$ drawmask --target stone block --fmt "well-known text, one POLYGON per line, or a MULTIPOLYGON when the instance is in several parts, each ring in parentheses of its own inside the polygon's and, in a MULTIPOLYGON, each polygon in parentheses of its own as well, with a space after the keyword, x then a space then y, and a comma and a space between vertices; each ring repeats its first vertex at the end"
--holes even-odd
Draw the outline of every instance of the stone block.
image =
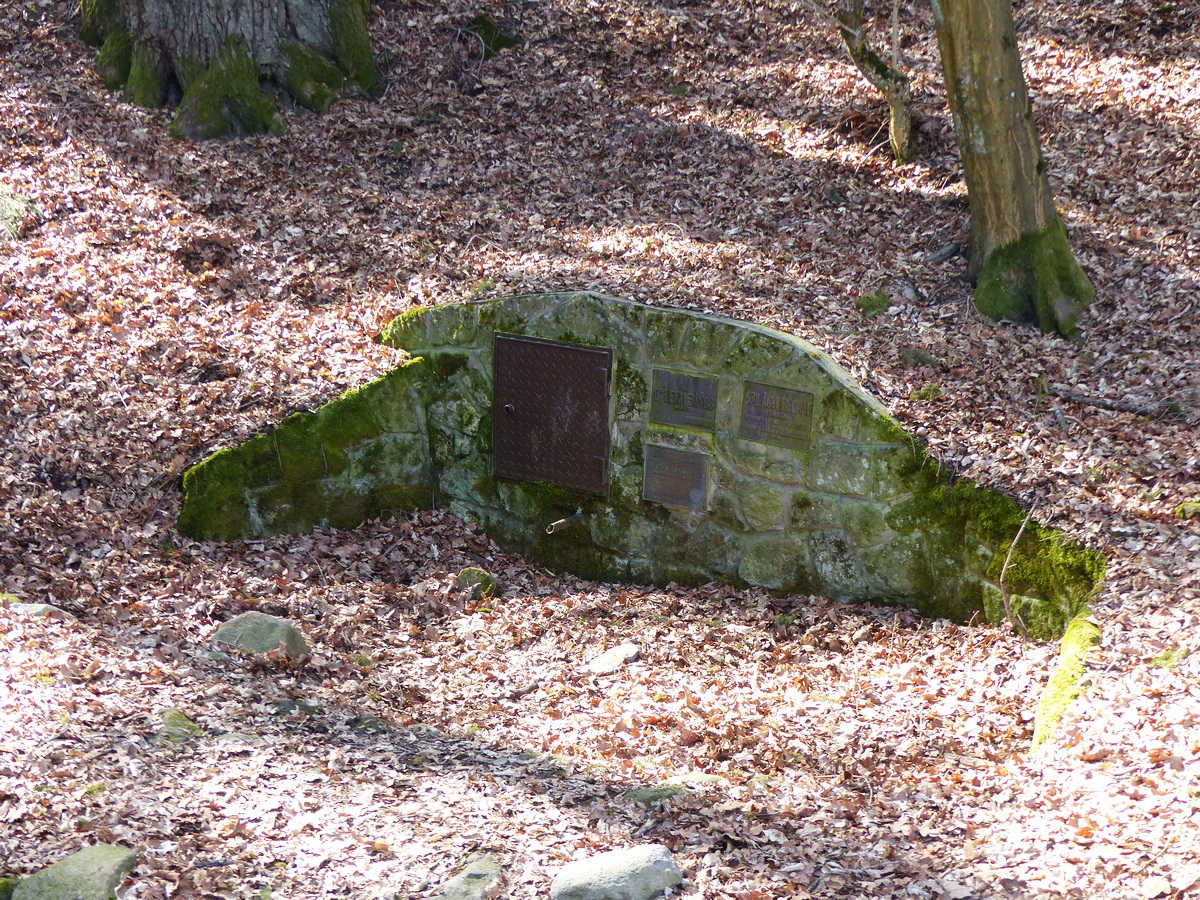
POLYGON ((136 852, 128 848, 106 844, 96 844, 84 848, 59 861, 17 882, 12 895, 13 900, 107 900, 114 898, 116 889, 137 860, 136 852))

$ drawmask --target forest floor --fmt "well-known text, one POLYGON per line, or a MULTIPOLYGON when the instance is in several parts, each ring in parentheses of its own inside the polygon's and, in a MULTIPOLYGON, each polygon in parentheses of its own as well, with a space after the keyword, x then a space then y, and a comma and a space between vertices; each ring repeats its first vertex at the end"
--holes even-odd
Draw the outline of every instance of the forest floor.
POLYGON ((482 8, 460 0, 376 2, 371 21, 383 96, 341 99, 327 116, 285 110, 286 134, 198 145, 166 137, 170 112, 135 108, 103 90, 65 0, 0 5, 0 191, 30 201, 18 238, 0 238, 0 590, 70 611, 65 621, 0 612, 0 875, 22 876, 96 840, 126 844, 140 852, 123 897, 430 897, 472 850, 493 849, 507 870, 507 897, 543 896, 558 865, 603 849, 656 840, 671 847, 685 872, 682 897, 1182 897, 1200 890, 1200 526, 1176 511, 1200 500, 1200 59, 1200 17, 1191 4, 1145 0, 1017 3, 1021 47, 1057 201, 1098 294, 1077 344, 975 314, 961 258, 929 259, 964 233, 967 205, 925 5, 901 3, 902 59, 913 75, 922 144, 917 163, 897 166, 885 152, 885 108, 849 64, 831 32, 802 2, 735 0, 713 6, 596 0, 517 0, 492 11, 520 29, 521 44, 484 63, 472 58, 463 29, 482 8), (1039 520, 1108 555, 1110 572, 1093 607, 1104 638, 1088 658, 1083 690, 1053 741, 1030 750, 1032 711, 1057 647, 1019 641, 1006 627, 926 621, 900 610, 710 586, 692 590, 586 583, 505 554, 471 527, 438 510, 311 536, 224 544, 186 541, 175 530, 183 468, 389 369, 399 357, 371 339, 392 316, 418 305, 580 287, 773 325, 821 346, 876 394, 948 469, 1019 497, 1039 520), (315 646, 303 667, 210 656, 210 635, 222 620, 251 607, 296 619, 315 646), (488 605, 463 604, 449 588, 451 572, 481 559, 502 577, 503 597, 488 605), (640 644, 643 657, 610 677, 589 674, 586 660, 623 640, 640 644), (182 709, 203 731, 185 743, 153 741, 164 708, 182 709), (856 301, 881 290, 891 302, 873 318, 856 301))

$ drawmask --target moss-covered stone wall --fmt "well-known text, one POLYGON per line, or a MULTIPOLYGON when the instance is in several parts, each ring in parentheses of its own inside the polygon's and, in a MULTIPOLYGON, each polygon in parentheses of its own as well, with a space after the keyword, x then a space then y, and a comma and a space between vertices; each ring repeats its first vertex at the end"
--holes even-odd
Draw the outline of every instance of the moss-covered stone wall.
MULTIPOLYGON (((275 432, 213 457, 187 473, 181 531, 194 536, 227 538, 302 531, 319 524, 350 525, 388 509, 441 505, 481 525, 501 545, 561 569, 604 580, 692 584, 713 581, 915 606, 924 613, 966 620, 978 614, 996 622, 1004 616, 999 573, 1025 513, 1013 499, 948 476, 887 412, 826 354, 800 339, 760 326, 582 292, 527 296, 417 310, 395 319, 379 340, 414 354, 414 362, 306 418, 286 420, 275 432), (612 349, 608 491, 602 495, 553 484, 493 477, 493 352, 496 332, 612 349), (691 466, 687 498, 651 489, 673 453, 691 466), (673 397, 671 386, 697 384, 696 396, 673 397), (577 515, 568 526, 547 534, 548 524, 577 515)), ((1055 532, 1030 523, 1011 559, 1005 580, 1012 604, 1033 634, 1054 635, 1081 608, 1103 573, 1102 559, 1055 532)))

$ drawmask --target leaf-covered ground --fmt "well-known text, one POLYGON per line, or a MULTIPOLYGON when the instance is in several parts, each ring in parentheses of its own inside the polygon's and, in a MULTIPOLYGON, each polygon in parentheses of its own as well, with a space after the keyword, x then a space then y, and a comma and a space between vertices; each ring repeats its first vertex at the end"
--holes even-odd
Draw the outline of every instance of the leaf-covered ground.
POLYGON ((1021 48, 1055 188, 1076 249, 1099 289, 1079 344, 984 320, 971 310, 962 259, 937 252, 964 238, 966 205, 925 6, 901 4, 902 59, 913 74, 921 131, 920 161, 897 167, 885 154, 885 111, 805 4, 764 0, 676 6, 609 0, 518 1, 491 10, 522 42, 483 64, 464 29, 482 8, 462 2, 377 2, 370 24, 385 92, 378 101, 345 98, 325 117, 288 109, 285 136, 196 145, 166 138, 169 111, 144 111, 105 93, 73 28, 68 0, 0 5, 0 193, 27 199, 13 240, 0 233, 0 589, 74 613, 62 622, 0 612, 0 875, 24 875, 91 841, 116 841, 141 853, 124 897, 429 897, 475 848, 499 853, 511 898, 544 895, 557 865, 599 850, 649 840, 668 844, 686 869, 683 897, 1181 897, 1200 889, 1200 525, 1175 511, 1200 499, 1200 191, 1200 18, 1192 4, 1148 0, 1018 3, 1021 48), (1030 752, 1032 710, 1056 648, 1019 643, 1006 629, 922 621, 907 612, 712 587, 684 590, 584 583, 503 554, 472 528, 439 511, 301 538, 234 544, 191 543, 174 532, 183 467, 389 368, 397 357, 370 338, 392 316, 416 305, 584 285, 660 304, 716 311, 789 330, 825 348, 882 399, 948 468, 1018 496, 1038 517, 1109 555, 1111 574, 1094 606, 1104 641, 1089 657, 1084 691, 1051 744, 1030 752), (297 619, 315 645, 307 664, 210 657, 208 641, 220 621, 251 607, 297 619), (504 580, 502 598, 471 606, 454 591, 451 572, 482 561, 504 580), (611 676, 590 674, 587 660, 625 640, 641 645, 642 657, 611 676), (154 739, 166 708, 183 710, 203 731, 184 743, 154 739), (856 301, 882 290, 889 301, 873 318, 856 301))

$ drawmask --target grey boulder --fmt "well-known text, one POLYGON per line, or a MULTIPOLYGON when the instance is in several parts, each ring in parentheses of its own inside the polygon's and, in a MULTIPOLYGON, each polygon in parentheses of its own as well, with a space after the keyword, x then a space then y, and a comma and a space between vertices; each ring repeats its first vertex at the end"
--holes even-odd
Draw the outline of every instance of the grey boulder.
POLYGON ((682 882, 682 872, 667 848, 657 843, 603 852, 565 865, 554 878, 551 887, 551 900, 652 900, 682 882))
POLYGON ((128 848, 105 844, 96 844, 82 849, 52 865, 18 881, 11 900, 111 900, 115 895, 115 889, 135 863, 137 854, 128 848))
POLYGON ((255 611, 247 611, 225 622, 219 627, 213 639, 216 643, 260 653, 266 653, 282 646, 289 656, 300 657, 309 653, 309 645, 300 631, 286 620, 255 611))
POLYGON ((445 884, 437 896, 437 900, 484 900, 495 895, 503 880, 503 871, 493 855, 489 853, 478 853, 469 857, 464 868, 445 884))

